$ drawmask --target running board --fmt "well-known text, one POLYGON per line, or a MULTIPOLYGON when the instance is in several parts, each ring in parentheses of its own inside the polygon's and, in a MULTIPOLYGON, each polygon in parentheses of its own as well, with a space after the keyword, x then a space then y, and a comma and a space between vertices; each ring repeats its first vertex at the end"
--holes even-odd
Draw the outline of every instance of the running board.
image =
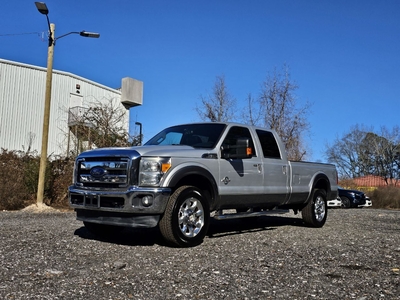
POLYGON ((255 217, 270 215, 280 214, 284 214, 289 212, 289 209, 272 209, 274 210, 261 211, 257 212, 253 212, 233 213, 223 214, 219 212, 215 214, 213 218, 217 220, 234 219, 240 218, 255 217))

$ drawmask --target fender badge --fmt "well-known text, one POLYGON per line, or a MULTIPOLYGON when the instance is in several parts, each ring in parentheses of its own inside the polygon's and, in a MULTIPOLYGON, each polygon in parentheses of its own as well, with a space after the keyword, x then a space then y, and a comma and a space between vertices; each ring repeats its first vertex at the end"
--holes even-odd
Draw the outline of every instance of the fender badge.
POLYGON ((223 182, 226 186, 230 181, 229 176, 228 178, 227 176, 225 177, 220 181, 223 182))

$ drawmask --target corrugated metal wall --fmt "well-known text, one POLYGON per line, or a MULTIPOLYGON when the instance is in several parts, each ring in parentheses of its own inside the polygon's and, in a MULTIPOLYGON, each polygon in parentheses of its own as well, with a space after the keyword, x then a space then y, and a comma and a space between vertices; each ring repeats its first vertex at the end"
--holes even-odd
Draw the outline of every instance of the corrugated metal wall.
MULTIPOLYGON (((31 149, 40 152, 41 146, 44 107, 46 76, 46 69, 39 67, 14 62, 0 59, 0 147, 9 150, 26 150, 31 143, 31 149)), ((71 94, 81 95, 84 107, 89 107, 91 103, 97 101, 104 102, 113 99, 118 100, 119 105, 125 109, 120 102, 121 92, 67 72, 53 70, 49 137, 48 154, 65 155, 67 147, 68 127, 67 123, 71 94), (76 84, 81 85, 78 94, 76 84)), ((128 129, 129 110, 127 110, 126 128, 128 129)))

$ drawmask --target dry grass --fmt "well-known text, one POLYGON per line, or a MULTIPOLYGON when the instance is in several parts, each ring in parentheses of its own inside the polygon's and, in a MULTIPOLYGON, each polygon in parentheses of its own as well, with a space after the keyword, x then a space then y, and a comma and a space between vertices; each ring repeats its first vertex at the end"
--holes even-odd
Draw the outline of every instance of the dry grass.
POLYGON ((400 187, 395 187, 390 186, 386 187, 380 187, 371 192, 369 192, 369 197, 372 199, 373 207, 378 208, 391 209, 395 209, 399 210, 400 208, 400 187))

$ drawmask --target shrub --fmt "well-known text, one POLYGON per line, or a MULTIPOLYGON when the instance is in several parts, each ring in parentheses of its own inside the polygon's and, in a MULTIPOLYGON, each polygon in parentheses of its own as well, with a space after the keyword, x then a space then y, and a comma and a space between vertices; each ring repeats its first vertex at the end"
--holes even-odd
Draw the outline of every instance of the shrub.
MULTIPOLYGON (((0 155, 0 210, 19 210, 36 202, 40 157, 36 152, 10 151, 1 148, 0 155)), ((75 160, 68 158, 53 158, 47 163, 45 178, 44 203, 50 206, 61 208, 69 208, 68 204, 67 189, 72 180, 73 164, 75 160)))
POLYGON ((375 208, 396 209, 400 209, 400 187, 390 186, 386 186, 388 187, 379 187, 373 191, 369 193, 371 200, 372 198, 373 207, 375 208))
POLYGON ((27 153, 16 151, 9 151, 5 149, 1 149, 0 156, 0 178, 1 182, 0 189, 0 210, 15 210, 20 209, 32 203, 36 196, 31 189, 30 178, 38 177, 38 171, 30 167, 35 165, 36 156, 27 153))
POLYGON ((68 187, 72 182, 72 178, 74 163, 74 159, 68 158, 69 157, 63 158, 61 157, 50 162, 50 166, 51 174, 49 182, 50 184, 47 196, 50 201, 49 205, 60 208, 69 208, 68 199, 68 192, 67 194, 68 187))

